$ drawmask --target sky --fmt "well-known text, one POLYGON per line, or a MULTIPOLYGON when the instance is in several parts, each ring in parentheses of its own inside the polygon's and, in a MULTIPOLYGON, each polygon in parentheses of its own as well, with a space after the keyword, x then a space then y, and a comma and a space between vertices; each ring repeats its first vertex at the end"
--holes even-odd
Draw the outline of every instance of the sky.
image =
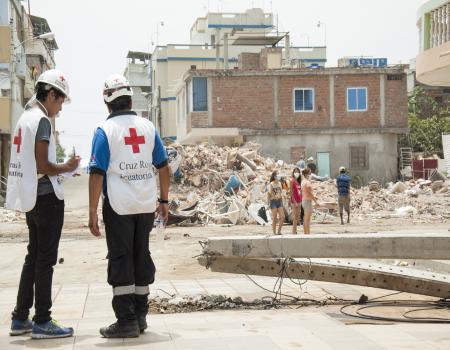
POLYGON ((291 40, 296 47, 310 45, 322 46, 326 38, 328 66, 336 66, 338 58, 346 56, 360 56, 387 57, 390 63, 407 63, 416 56, 418 49, 418 31, 416 27, 416 11, 425 0, 309 0, 166 0, 162 1, 140 0, 30 0, 30 14, 46 18, 53 32, 59 47, 55 54, 56 68, 64 72, 70 85, 71 104, 65 105, 56 123, 63 147, 71 151, 73 147, 85 159, 89 157, 93 131, 107 116, 107 111, 102 99, 102 87, 106 78, 112 73, 123 73, 127 63, 126 56, 128 51, 147 51, 151 49, 151 42, 156 42, 156 29, 159 22, 158 37, 158 44, 185 44, 189 42, 189 31, 196 18, 204 15, 208 12, 242 12, 251 7, 263 8, 267 12, 273 12, 278 21, 279 31, 289 31, 291 40), (317 27, 319 21, 325 24, 317 27))

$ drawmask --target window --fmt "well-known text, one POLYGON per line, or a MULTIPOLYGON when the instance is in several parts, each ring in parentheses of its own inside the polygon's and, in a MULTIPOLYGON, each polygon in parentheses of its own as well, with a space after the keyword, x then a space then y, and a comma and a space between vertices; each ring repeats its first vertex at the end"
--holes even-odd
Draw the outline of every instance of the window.
POLYGON ((350 146, 350 165, 351 169, 359 170, 368 168, 368 155, 366 151, 367 149, 365 145, 361 145, 357 146, 350 146))
POLYGON ((399 81, 403 80, 403 75, 399 74, 388 74, 387 76, 387 80, 390 81, 399 81))
POLYGON ((297 88, 295 89, 294 90, 294 112, 313 112, 314 110, 314 89, 312 88, 297 88))
POLYGON ((365 87, 357 87, 355 88, 348 88, 347 91, 347 111, 351 112, 358 111, 367 111, 367 88, 365 87))
POLYGON ((192 102, 193 100, 193 111, 207 111, 207 78, 201 77, 194 77, 193 80, 193 87, 192 91, 193 97, 192 102))

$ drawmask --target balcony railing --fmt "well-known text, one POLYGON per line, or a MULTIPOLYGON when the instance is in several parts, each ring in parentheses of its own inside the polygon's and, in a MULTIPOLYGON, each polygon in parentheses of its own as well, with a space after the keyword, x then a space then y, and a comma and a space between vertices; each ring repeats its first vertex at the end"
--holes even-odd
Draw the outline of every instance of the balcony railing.
POLYGON ((431 48, 439 46, 446 42, 450 41, 450 2, 443 5, 428 13, 430 22, 430 26, 429 47, 431 48))

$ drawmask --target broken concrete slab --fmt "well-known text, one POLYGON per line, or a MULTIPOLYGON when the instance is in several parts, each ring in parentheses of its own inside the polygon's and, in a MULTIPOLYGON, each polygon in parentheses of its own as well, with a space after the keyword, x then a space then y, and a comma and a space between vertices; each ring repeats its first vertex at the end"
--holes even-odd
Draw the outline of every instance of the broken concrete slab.
POLYGON ((227 256, 269 258, 291 257, 308 258, 354 258, 377 259, 434 259, 445 260, 450 259, 450 233, 446 234, 419 233, 409 234, 390 233, 386 234, 338 234, 314 235, 257 236, 215 237, 207 240, 204 245, 203 253, 208 255, 227 256))
POLYGON ((311 260, 301 259, 245 259, 237 257, 225 257, 217 256, 199 258, 199 263, 215 272, 223 272, 227 273, 290 278, 292 280, 307 280, 322 281, 386 289, 444 298, 450 298, 450 276, 416 269, 400 267, 384 264, 375 261, 371 263, 358 261, 349 261, 333 259, 315 259, 311 260))

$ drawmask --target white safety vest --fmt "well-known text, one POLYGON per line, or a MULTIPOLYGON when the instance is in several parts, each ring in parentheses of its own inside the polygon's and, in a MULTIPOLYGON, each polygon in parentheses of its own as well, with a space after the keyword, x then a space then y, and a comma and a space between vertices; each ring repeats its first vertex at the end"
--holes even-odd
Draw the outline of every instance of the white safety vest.
MULTIPOLYGON (((9 209, 27 212, 33 209, 36 202, 38 181, 37 168, 35 156, 35 140, 40 120, 44 118, 48 119, 51 125, 50 120, 38 106, 34 106, 23 113, 18 122, 11 140, 11 153, 7 186, 6 203, 5 207, 9 209)), ((56 145, 52 128, 48 151, 48 160, 56 165, 56 145)), ((58 176, 48 176, 53 186, 55 194, 60 200, 64 199, 63 187, 58 181, 58 176)))
POLYGON ((105 132, 108 142, 110 153, 110 163, 106 172, 107 178, 107 194, 112 208, 120 215, 124 215, 144 213, 152 213, 156 211, 157 190, 152 154, 154 148, 155 128, 150 121, 132 114, 114 116, 105 121, 101 127, 105 132))

